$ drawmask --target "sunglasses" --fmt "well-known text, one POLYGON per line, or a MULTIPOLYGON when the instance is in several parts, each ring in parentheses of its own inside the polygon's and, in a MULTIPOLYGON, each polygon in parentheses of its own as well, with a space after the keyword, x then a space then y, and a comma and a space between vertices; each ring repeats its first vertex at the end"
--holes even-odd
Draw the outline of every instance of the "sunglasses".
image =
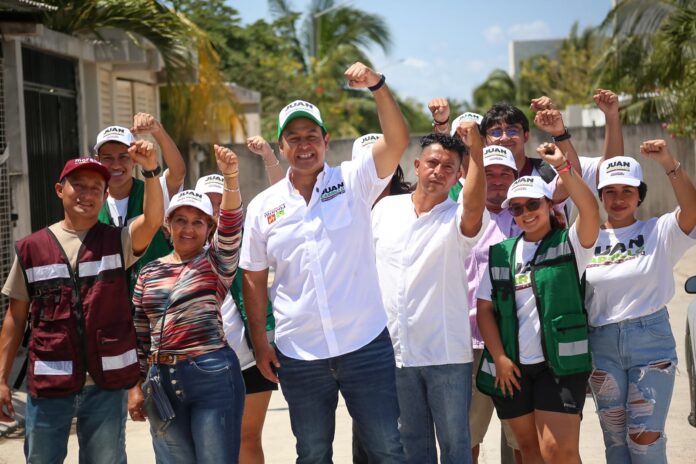
POLYGON ((512 205, 508 206, 508 210, 512 216, 517 217, 523 214, 525 209, 530 212, 535 211, 539 209, 542 203, 542 199, 529 199, 525 204, 512 205))
POLYGON ((495 128, 486 131, 487 135, 488 135, 494 138, 499 138, 503 136, 503 134, 507 135, 510 139, 517 136, 520 135, 520 130, 516 128, 507 128, 504 130, 500 128, 495 128))

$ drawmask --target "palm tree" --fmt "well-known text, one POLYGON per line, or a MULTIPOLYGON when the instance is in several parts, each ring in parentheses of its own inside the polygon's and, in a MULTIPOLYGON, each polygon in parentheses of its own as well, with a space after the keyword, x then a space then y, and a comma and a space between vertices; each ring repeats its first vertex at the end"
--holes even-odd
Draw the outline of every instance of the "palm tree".
POLYGON ((501 69, 494 69, 487 77, 485 81, 474 89, 473 94, 473 106, 480 112, 485 112, 494 104, 501 102, 507 102, 513 104, 518 104, 517 91, 517 85, 507 72, 501 69))
POLYGON ((696 99, 696 6, 696 0, 621 0, 610 12, 601 26, 611 35, 612 41, 598 67, 598 75, 601 80, 631 95, 630 101, 621 112, 629 122, 642 122, 658 119, 671 119, 670 129, 677 134, 696 136, 696 118, 693 114, 693 104, 696 99))

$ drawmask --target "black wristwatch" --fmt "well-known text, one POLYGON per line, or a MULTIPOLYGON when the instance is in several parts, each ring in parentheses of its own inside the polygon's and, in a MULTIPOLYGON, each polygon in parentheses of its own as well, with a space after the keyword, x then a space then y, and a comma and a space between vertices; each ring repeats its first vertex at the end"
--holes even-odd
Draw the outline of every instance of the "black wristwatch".
POLYGON ((151 170, 145 170, 141 169, 141 174, 146 178, 152 178, 156 177, 161 174, 162 170, 161 166, 159 164, 155 169, 151 170))
POLYGON ((563 133, 557 136, 552 136, 552 138, 555 143, 567 140, 571 138, 571 134, 569 132, 567 128, 565 128, 563 133))

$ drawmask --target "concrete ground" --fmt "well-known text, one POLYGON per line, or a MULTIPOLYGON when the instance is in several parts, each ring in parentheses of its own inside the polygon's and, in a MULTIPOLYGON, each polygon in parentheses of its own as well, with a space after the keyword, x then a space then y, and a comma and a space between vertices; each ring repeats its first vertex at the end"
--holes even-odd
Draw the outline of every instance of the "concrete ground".
MULTIPOLYGON (((688 424, 687 417, 690 410, 688 379, 684 367, 680 365, 681 369, 677 374, 675 388, 667 424, 668 448, 669 462, 675 464, 696 463, 696 453, 694 449, 696 430, 688 424)), ((287 406, 281 393, 277 392, 273 395, 267 417, 263 438, 267 464, 286 464, 294 462, 295 456, 294 448, 295 444, 289 421, 287 406)), ((685 321, 687 304, 695 297, 685 294, 683 286, 687 276, 696 275, 696 248, 692 248, 680 261, 675 269, 676 293, 669 305, 673 330, 677 341, 679 361, 684 360, 685 321)), ((592 400, 589 396, 585 406, 581 434, 581 453, 584 464, 605 463, 602 434, 592 400)), ((140 464, 155 463, 147 424, 135 423, 129 420, 127 424, 127 453, 130 462, 140 464)), ((334 461, 340 464, 351 463, 351 423, 344 402, 338 405, 334 446, 334 461)), ((481 449, 480 464, 500 463, 499 443, 500 439, 500 426, 495 416, 481 449)), ((0 464, 14 464, 24 462, 22 450, 23 440, 21 436, 11 438, 0 438, 0 464)), ((74 430, 70 437, 67 463, 77 463, 77 442, 74 430)), ((16 394, 17 409, 23 410, 24 395, 16 394)))

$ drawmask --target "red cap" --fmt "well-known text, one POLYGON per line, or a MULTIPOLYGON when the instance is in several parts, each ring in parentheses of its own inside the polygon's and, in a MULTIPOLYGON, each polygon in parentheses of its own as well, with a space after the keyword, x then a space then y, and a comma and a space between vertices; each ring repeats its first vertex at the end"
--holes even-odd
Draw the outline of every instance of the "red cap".
POLYGON ((72 159, 67 161, 59 177, 59 182, 62 182, 65 177, 76 170, 85 169, 90 169, 100 174, 108 184, 111 177, 108 168, 94 158, 86 157, 72 159))

